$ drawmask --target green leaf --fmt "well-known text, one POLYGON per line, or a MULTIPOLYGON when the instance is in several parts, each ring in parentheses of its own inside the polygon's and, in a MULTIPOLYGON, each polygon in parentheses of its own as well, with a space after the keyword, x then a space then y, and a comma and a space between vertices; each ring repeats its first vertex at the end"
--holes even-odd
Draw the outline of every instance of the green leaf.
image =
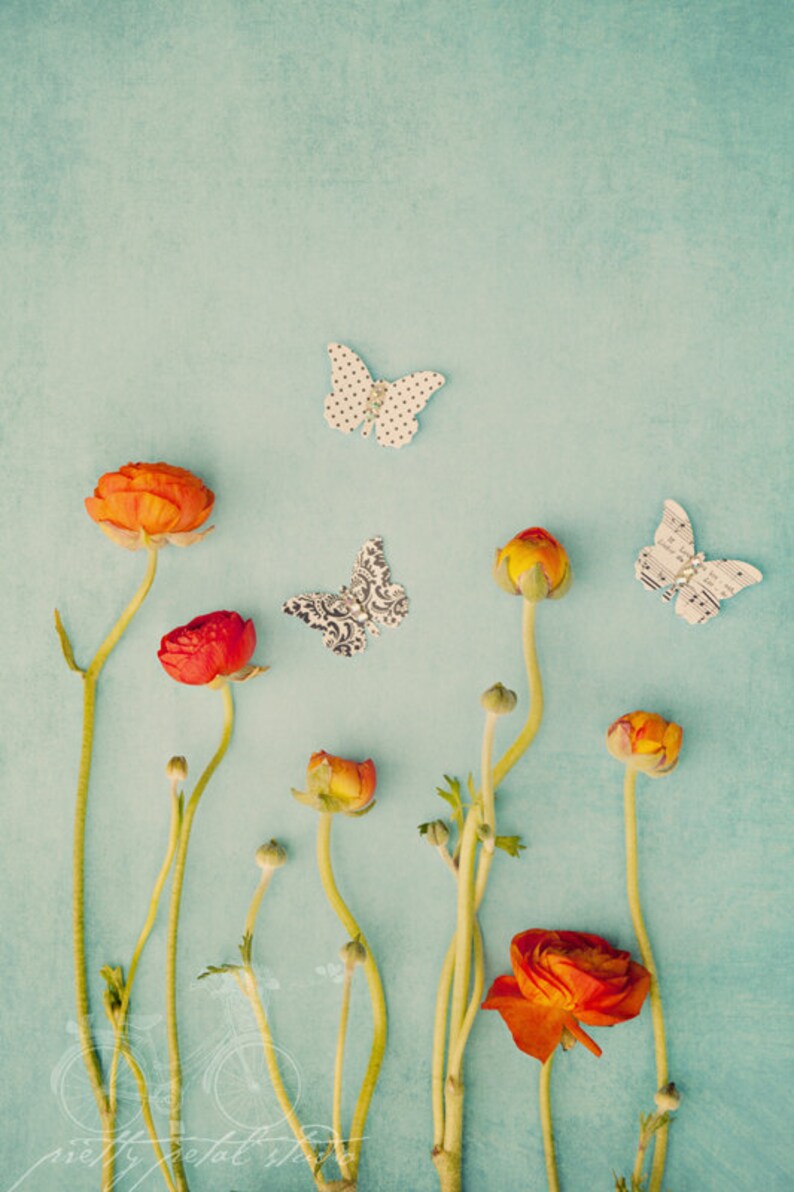
POLYGON ((211 976, 241 971, 241 966, 234 964, 224 964, 219 966, 211 965, 207 966, 206 970, 197 977, 200 980, 211 976))
POLYGON ((64 626, 57 607, 54 611, 55 630, 58 634, 63 654, 68 667, 74 672, 84 675, 85 671, 76 663, 71 643, 66 630, 64 626))
POLYGON ((521 851, 526 851, 526 846, 522 842, 521 837, 516 835, 495 836, 494 842, 495 846, 501 849, 513 857, 519 858, 521 851))
POLYGON ((240 954, 244 965, 250 967, 252 962, 251 959, 251 954, 253 937, 251 933, 245 933, 239 946, 240 954))
POLYGON ((448 788, 436 787, 436 794, 451 806, 453 821, 459 832, 462 831, 464 815, 460 781, 447 775, 443 775, 448 788))

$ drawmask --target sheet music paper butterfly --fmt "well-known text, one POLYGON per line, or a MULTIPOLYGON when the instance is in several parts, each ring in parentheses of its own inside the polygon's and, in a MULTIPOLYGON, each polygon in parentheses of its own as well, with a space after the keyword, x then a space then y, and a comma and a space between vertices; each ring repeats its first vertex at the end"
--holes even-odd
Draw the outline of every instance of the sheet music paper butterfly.
POLYGON ((332 375, 332 392, 325 398, 324 415, 330 426, 345 433, 351 433, 361 425, 363 437, 367 438, 375 426, 377 442, 384 447, 399 448, 411 442, 419 427, 415 415, 423 409, 431 397, 446 381, 440 373, 429 371, 413 372, 395 381, 374 380, 365 364, 353 350, 341 344, 328 344, 332 375))
POLYGON ((382 537, 375 537, 366 541, 357 554, 349 586, 342 587, 339 593, 313 592, 292 597, 283 604, 283 611, 302 620, 312 628, 322 630, 324 645, 337 655, 350 657, 364 650, 367 644, 367 632, 379 637, 381 625, 389 628, 398 626, 408 612, 408 600, 404 587, 391 581, 391 573, 384 554, 382 537))
POLYGON ((675 612, 691 624, 703 624, 719 612, 721 603, 746 587, 761 582, 763 574, 752 565, 738 560, 724 559, 707 560, 704 553, 695 551, 694 534, 690 520, 684 509, 674 501, 665 499, 662 520, 656 531, 654 544, 641 550, 635 564, 635 577, 650 591, 662 591, 662 598, 666 603, 676 598, 675 612))

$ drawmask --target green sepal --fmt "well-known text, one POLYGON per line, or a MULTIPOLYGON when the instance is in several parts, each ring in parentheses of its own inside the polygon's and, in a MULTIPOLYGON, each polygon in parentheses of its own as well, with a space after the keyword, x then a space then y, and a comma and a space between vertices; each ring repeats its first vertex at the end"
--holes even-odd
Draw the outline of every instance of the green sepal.
POLYGON ((526 851, 527 846, 522 843, 522 837, 515 835, 495 836, 494 841, 495 847, 501 849, 513 857, 518 858, 521 851, 526 851))

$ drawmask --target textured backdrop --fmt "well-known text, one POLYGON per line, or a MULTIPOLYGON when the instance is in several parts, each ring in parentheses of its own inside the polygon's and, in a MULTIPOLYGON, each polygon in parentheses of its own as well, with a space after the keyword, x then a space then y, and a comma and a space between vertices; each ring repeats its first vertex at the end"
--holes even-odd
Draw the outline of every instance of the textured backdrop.
MULTIPOLYGON (((209 1060, 252 1026, 224 989, 192 979, 207 963, 232 958, 255 877, 252 850, 276 834, 293 855, 267 901, 257 946, 278 1040, 297 1065, 307 1121, 327 1124, 339 989, 332 966, 342 939, 313 869, 313 814, 289 798, 313 749, 376 759, 381 777, 375 814, 335 825, 339 881, 359 912, 383 968, 393 1028, 364 1148, 361 1192, 431 1192, 429 1074, 433 997, 453 915, 450 879, 415 829, 440 811, 435 782, 478 766, 481 690, 499 678, 526 698, 519 652, 519 609, 490 580, 492 550, 526 525, 543 524, 566 543, 577 578, 568 597, 538 613, 548 713, 536 745, 504 785, 502 823, 530 845, 520 862, 499 856, 483 911, 489 978, 506 969, 510 935, 531 925, 589 930, 633 946, 623 889, 621 771, 602 746, 607 723, 632 707, 655 708, 685 725, 684 759, 673 777, 640 789, 642 884, 666 999, 672 1074, 686 1095, 672 1132, 667 1183, 673 1192, 791 1189, 794 1173, 786 1099, 790 1085, 790 810, 783 566, 793 547, 784 505, 789 453, 783 410, 790 377, 790 149, 784 51, 792 10, 783 0, 674 2, 498 0, 123 0, 5 0, 0 9, 3 480, 3 941, 2 1192, 79 1192, 100 1186, 74 1051, 70 911, 72 814, 80 729, 80 682, 64 668, 51 622, 58 603, 81 659, 91 655, 138 581, 144 561, 107 543, 81 506, 99 474, 130 460, 167 460, 196 470, 218 493, 213 536, 187 552, 165 551, 155 590, 103 676, 88 844, 90 967, 129 959, 168 827, 164 760, 185 752, 196 774, 221 731, 218 696, 173 685, 154 657, 160 634, 198 613, 225 606, 255 617, 268 676, 239 691, 236 740, 197 817, 186 884, 181 983, 194 1192, 304 1189, 308 1174, 294 1161, 263 1173, 263 1150, 215 1146, 232 1128, 203 1080, 209 1060), (689 628, 633 580, 633 557, 651 537, 666 496, 686 505, 703 548, 755 562, 766 577, 705 628, 689 628), (330 339, 352 344, 381 377, 429 367, 447 375, 410 447, 397 453, 329 430, 322 418, 330 339), (382 533, 394 574, 411 596, 410 617, 350 662, 329 655, 318 635, 278 611, 290 594, 343 583, 362 540, 382 533)), ((553 1099, 564 1188, 606 1190, 633 1158, 637 1117, 654 1087, 648 1012, 616 1032, 600 1031, 601 1061, 578 1048, 556 1067, 553 1099)), ((469 1192, 509 1192, 544 1186, 535 1062, 517 1053, 496 1014, 478 1019, 468 1060, 466 1171, 469 1192)), ((162 1094, 162 920, 142 965, 134 1019, 162 1094)), ((159 1187, 136 1124, 122 1166, 121 1192, 159 1187)), ((367 1004, 362 982, 355 999, 349 1091, 367 1053, 367 1004)))

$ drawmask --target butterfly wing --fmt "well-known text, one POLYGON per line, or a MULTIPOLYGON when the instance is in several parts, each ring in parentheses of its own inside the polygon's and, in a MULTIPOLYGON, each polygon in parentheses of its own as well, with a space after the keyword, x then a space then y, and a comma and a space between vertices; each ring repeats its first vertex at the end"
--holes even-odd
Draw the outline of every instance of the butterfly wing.
POLYGON ((635 562, 635 576, 648 590, 655 591, 670 585, 682 567, 692 559, 695 553, 694 536, 690 519, 682 507, 673 500, 664 500, 663 517, 656 531, 653 545, 643 548, 635 562))
POLYGON ((349 657, 364 650, 367 642, 365 629, 352 615, 348 606, 341 596, 331 593, 315 592, 298 595, 287 600, 282 607, 283 612, 302 620, 312 628, 322 630, 324 645, 336 654, 349 657))
POLYGON ((332 392, 325 397, 324 410, 325 419, 332 427, 345 433, 351 433, 363 422, 373 385, 373 379, 366 366, 357 354, 344 345, 333 343, 328 345, 332 374, 332 392))
POLYGON ((415 415, 424 408, 430 398, 445 382, 445 378, 437 372, 424 371, 412 373, 390 384, 378 413, 376 423, 378 443, 382 446, 398 448, 409 443, 419 428, 415 415))
POLYGON ((408 613, 408 599, 403 585, 392 583, 389 567, 385 558, 382 538, 376 537, 364 543, 355 560, 350 588, 356 599, 370 618, 387 627, 396 627, 408 613))
POLYGON ((750 564, 738 560, 718 559, 706 561, 680 590, 675 606, 676 613, 691 624, 705 623, 720 611, 720 602, 731 597, 744 588, 760 582, 763 578, 761 572, 750 564))

